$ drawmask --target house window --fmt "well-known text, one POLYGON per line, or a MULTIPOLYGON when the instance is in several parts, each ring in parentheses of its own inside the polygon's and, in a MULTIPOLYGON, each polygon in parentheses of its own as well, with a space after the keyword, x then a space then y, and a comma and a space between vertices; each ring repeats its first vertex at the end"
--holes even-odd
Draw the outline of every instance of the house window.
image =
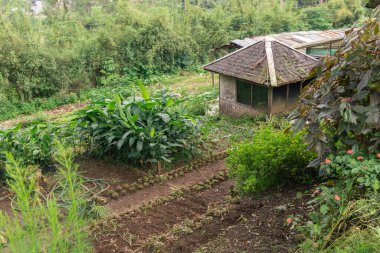
POLYGON ((334 48, 308 48, 307 47, 306 52, 309 55, 322 56, 329 55, 331 56, 335 54, 338 49, 334 48))
POLYGON ((288 106, 291 106, 297 102, 299 98, 301 90, 301 83, 297 83, 293 84, 289 84, 289 93, 288 102, 288 106))
POLYGON ((267 110, 268 106, 268 88, 264 86, 253 84, 249 82, 240 80, 236 80, 237 96, 237 102, 243 104, 248 105, 261 110, 267 110))
POLYGON ((269 109, 268 108, 268 88, 264 86, 256 85, 251 85, 253 86, 252 91, 252 95, 253 107, 263 110, 269 109))
POLYGON ((252 84, 248 82, 240 81, 242 80, 237 80, 236 84, 237 88, 237 102, 239 102, 239 103, 251 106, 252 105, 251 94, 252 84))

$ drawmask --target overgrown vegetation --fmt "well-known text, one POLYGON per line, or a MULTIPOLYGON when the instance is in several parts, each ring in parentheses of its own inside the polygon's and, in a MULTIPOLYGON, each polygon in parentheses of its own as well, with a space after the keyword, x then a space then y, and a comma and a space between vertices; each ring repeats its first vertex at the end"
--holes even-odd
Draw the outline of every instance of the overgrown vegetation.
MULTIPOLYGON (((91 99, 92 103, 85 109, 77 112, 74 119, 65 119, 66 123, 28 122, 0 132, 0 171, 15 195, 11 216, 0 212, 0 247, 12 252, 92 252, 89 240, 84 229, 89 215, 104 217, 106 210, 96 206, 91 211, 82 191, 88 189, 73 162, 73 152, 83 152, 85 147, 92 156, 109 157, 144 167, 160 167, 174 160, 184 161, 206 151, 222 151, 231 147, 227 161, 231 176, 235 178, 240 193, 249 194, 280 186, 313 183, 307 217, 295 214, 287 220, 290 228, 298 228, 304 241, 299 247, 302 252, 376 252, 380 246, 380 210, 378 194, 380 187, 379 120, 379 52, 378 42, 380 28, 379 13, 365 23, 362 29, 352 33, 335 57, 327 57, 315 70, 316 78, 303 95, 301 103, 290 118, 294 121, 292 129, 300 132, 285 131, 289 124, 284 118, 261 115, 237 118, 215 115, 214 106, 217 96, 217 88, 206 88, 189 95, 188 88, 177 95, 163 88, 150 94, 139 81, 140 92, 131 84, 142 77, 147 85, 183 69, 197 70, 197 65, 218 55, 212 50, 234 38, 305 29, 326 29, 349 26, 356 21, 362 22, 366 14, 361 0, 357 0, 303 1, 252 1, 244 0, 222 1, 100 1, 65 1, 46 1, 45 11, 38 16, 29 12, 29 1, 6 1, 1 4, 0 30, 0 83, 0 120, 24 113, 29 113, 69 103, 91 99), (56 167, 59 181, 49 198, 44 198, 39 188, 40 170, 56 167), (306 167, 319 154, 319 160, 314 160, 314 168, 306 167), (64 147, 56 142, 57 138, 69 146, 64 147)), ((139 181, 121 186, 109 192, 121 195, 151 186, 154 176, 148 175, 139 181)), ((223 172, 194 187, 201 190, 224 178, 223 172)), ((155 177, 161 182, 183 175, 185 171, 155 177)), ((144 211, 154 207, 153 202, 147 202, 144 211)), ((194 170, 191 164, 185 168, 188 172, 194 170)))
POLYGON ((302 96, 302 102, 298 109, 293 112, 292 118, 297 119, 292 129, 297 130, 307 127, 308 131, 306 138, 311 148, 315 148, 321 157, 330 152, 335 152, 339 147, 344 148, 355 146, 368 153, 378 151, 380 140, 379 132, 380 116, 380 77, 379 72, 380 64, 378 43, 380 20, 378 11, 373 18, 367 21, 360 30, 352 33, 346 40, 345 46, 332 57, 326 59, 313 71, 319 76, 302 96))
POLYGON ((139 1, 135 3, 128 1, 82 0, 74 1, 44 1, 44 11, 35 16, 30 10, 31 1, 21 1, 4 1, 0 7, 1 14, 0 23, 0 103, 6 105, 2 111, 11 116, 21 107, 20 112, 25 114, 36 109, 43 102, 42 109, 74 100, 74 95, 61 98, 64 94, 74 93, 86 87, 122 85, 126 85, 140 77, 150 82, 164 73, 174 73, 181 69, 195 70, 200 63, 204 63, 215 56, 212 49, 220 47, 233 39, 250 36, 308 29, 321 29, 351 26, 353 22, 362 20, 366 15, 362 0, 331 0, 317 6, 315 1, 274 0, 266 1, 235 0, 231 1, 139 1), (56 96, 50 100, 37 100, 29 104, 23 104, 32 100, 52 97, 56 96))
MULTIPOLYGON (((380 226, 378 196, 380 185, 379 125, 380 114, 379 97, 379 49, 377 45, 380 25, 379 9, 374 13, 374 17, 367 21, 361 29, 352 33, 346 40, 344 47, 332 58, 326 58, 315 70, 318 77, 305 92, 297 109, 292 116, 296 119, 293 128, 297 130, 305 128, 307 132, 306 139, 309 144, 309 148, 315 148, 319 153, 321 160, 319 178, 320 184, 313 189, 313 199, 309 202, 311 210, 307 222, 295 219, 302 224, 300 228, 304 233, 305 241, 301 246, 302 252, 377 252, 380 240, 378 231, 380 226)), ((293 222, 291 218, 289 223, 293 222)))
POLYGON ((86 224, 83 209, 85 206, 86 201, 80 197, 81 193, 79 192, 81 180, 77 173, 77 167, 73 162, 73 157, 71 152, 59 143, 55 159, 59 165, 58 173, 64 180, 63 185, 66 189, 68 194, 69 203, 63 210, 59 205, 55 198, 47 200, 43 199, 39 187, 40 179, 36 173, 36 167, 25 167, 10 154, 7 154, 6 171, 8 179, 7 182, 9 186, 15 194, 15 205, 12 211, 12 217, 0 211, 0 248, 4 247, 11 252, 41 252, 42 249, 48 252, 92 252, 86 232, 83 228, 86 224))

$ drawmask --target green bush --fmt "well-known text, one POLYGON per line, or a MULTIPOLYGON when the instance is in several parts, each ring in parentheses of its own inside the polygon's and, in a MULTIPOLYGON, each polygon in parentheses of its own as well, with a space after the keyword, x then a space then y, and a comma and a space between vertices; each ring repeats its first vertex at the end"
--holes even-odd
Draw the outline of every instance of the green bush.
POLYGON ((0 162, 5 160, 4 152, 9 152, 18 159, 22 160, 24 164, 38 164, 47 165, 51 163, 52 159, 52 152, 51 146, 55 135, 54 133, 57 129, 53 125, 45 123, 35 123, 30 126, 25 128, 20 124, 13 128, 1 131, 0 132, 0 162))
POLYGON ((241 192, 246 193, 250 193, 255 191, 259 191, 282 184, 289 183, 301 183, 310 180, 315 171, 305 167, 315 155, 312 151, 307 151, 307 147, 302 138, 302 134, 293 135, 290 133, 286 133, 282 130, 276 129, 273 126, 269 125, 261 128, 255 133, 252 140, 239 145, 230 151, 230 155, 227 161, 228 166, 230 170, 230 174, 235 177, 237 181, 237 185, 241 192))
POLYGON ((5 154, 10 153, 25 166, 30 165, 39 165, 44 170, 54 164, 53 159, 53 154, 54 150, 52 148, 54 142, 58 139, 65 143, 75 144, 78 138, 72 130, 70 125, 61 125, 57 123, 50 123, 35 121, 37 122, 31 122, 26 125, 19 124, 12 128, 4 130, 0 130, 0 177, 3 177, 3 170, 6 159, 5 154))
POLYGON ((98 155, 111 155, 120 159, 126 159, 140 164, 145 163, 154 164, 161 161, 169 162, 174 157, 180 155, 191 155, 197 150, 197 146, 200 142, 200 131, 198 122, 194 119, 178 112, 175 108, 178 102, 173 96, 165 91, 160 92, 156 97, 151 98, 143 86, 140 84, 142 91, 143 98, 129 98, 125 99, 119 95, 115 95, 113 100, 93 103, 88 109, 77 111, 77 116, 75 120, 78 124, 78 131, 82 138, 83 143, 88 145, 90 153, 98 155))

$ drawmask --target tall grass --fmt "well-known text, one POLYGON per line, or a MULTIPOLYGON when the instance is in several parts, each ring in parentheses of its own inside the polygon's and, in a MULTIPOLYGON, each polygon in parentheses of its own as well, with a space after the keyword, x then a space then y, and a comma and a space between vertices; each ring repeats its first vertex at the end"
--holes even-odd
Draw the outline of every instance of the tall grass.
POLYGON ((58 173, 63 179, 62 184, 65 188, 67 193, 65 206, 60 205, 55 197, 45 200, 39 191, 38 184, 38 180, 35 167, 23 167, 11 154, 7 154, 6 172, 8 177, 7 183, 14 193, 15 197, 15 205, 13 205, 11 214, 0 213, 0 235, 4 236, 7 244, 2 246, 4 251, 17 253, 22 252, 92 252, 86 233, 83 229, 86 223, 85 215, 83 211, 86 203, 81 197, 80 188, 82 182, 77 173, 77 165, 73 163, 73 153, 57 142, 57 151, 55 154, 55 159, 58 165, 58 173))

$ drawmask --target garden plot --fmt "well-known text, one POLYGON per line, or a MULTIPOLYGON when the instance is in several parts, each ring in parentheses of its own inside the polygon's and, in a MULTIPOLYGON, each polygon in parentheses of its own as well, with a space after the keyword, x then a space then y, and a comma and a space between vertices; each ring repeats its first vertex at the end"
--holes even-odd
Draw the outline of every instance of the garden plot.
MULTIPOLYGON (((172 188, 169 195, 166 191, 157 193, 155 187, 148 188, 134 193, 140 196, 140 204, 129 206, 128 200, 125 201, 127 209, 90 226, 95 246, 97 252, 215 252, 216 247, 220 249, 216 252, 237 252, 237 250, 252 252, 258 250, 258 252, 289 252, 297 242, 294 234, 285 223, 288 216, 294 212, 302 213, 305 208, 305 198, 298 192, 304 190, 304 188, 285 189, 281 191, 271 191, 266 195, 242 198, 237 197, 234 193, 234 182, 226 177, 224 160, 207 167, 218 167, 218 171, 198 182, 193 181, 191 173, 184 176, 180 181, 190 183, 185 186, 172 188), (156 195, 154 199, 149 196, 156 195)), ((107 206, 111 209, 119 207, 112 204, 121 200, 112 200, 107 206)), ((173 183, 178 180, 174 178, 173 183)))

